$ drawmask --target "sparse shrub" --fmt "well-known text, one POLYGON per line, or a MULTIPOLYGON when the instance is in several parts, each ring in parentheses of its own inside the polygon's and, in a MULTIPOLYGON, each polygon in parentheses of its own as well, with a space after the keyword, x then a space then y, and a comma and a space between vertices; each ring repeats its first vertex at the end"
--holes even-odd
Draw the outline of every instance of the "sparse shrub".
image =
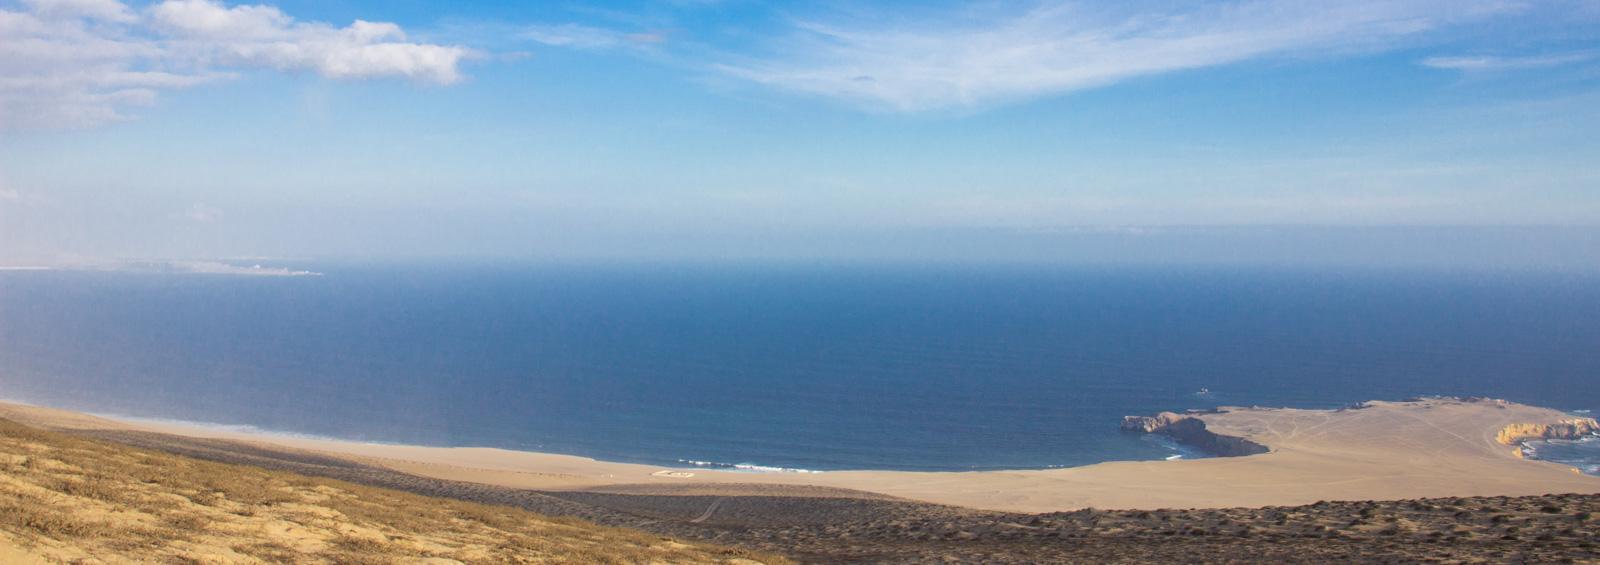
POLYGON ((164 525, 183 532, 195 532, 203 530, 209 525, 210 521, 201 515, 190 513, 170 513, 162 517, 161 521, 164 525))
POLYGON ((357 553, 368 554, 375 554, 384 553, 388 548, 388 544, 375 540, 367 538, 347 536, 341 536, 333 541, 332 545, 344 550, 357 553))
POLYGON ((118 487, 105 478, 84 478, 82 479, 60 479, 47 484, 47 487, 67 495, 87 498, 100 501, 117 501, 119 497, 118 487))
POLYGON ((58 540, 68 540, 95 536, 107 530, 105 524, 77 519, 71 516, 52 509, 36 505, 26 506, 8 504, 0 508, 0 522, 6 525, 9 530, 30 530, 38 534, 58 540))
POLYGON ((276 542, 259 543, 234 545, 231 549, 239 553, 272 563, 289 563, 301 556, 291 548, 276 542))

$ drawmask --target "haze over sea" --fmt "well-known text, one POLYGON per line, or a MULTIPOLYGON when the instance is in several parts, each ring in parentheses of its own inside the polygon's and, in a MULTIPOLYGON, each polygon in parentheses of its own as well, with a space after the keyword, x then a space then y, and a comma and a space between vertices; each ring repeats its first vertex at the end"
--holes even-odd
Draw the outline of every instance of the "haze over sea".
MULTIPOLYGON (((1600 408, 1600 276, 1595 273, 1230 267, 1110 267, 815 264, 336 264, 305 265, 324 277, 281 277, 76 271, 0 271, 0 397, 102 413, 250 426, 262 429, 370 441, 523 449, 677 466, 693 461, 817 470, 860 469, 946 470, 1036 468, 1171 457, 1176 448, 1116 431, 1120 416, 1223 405, 1322 407, 1419 395, 1485 395, 1567 410, 1600 408)), ((1600 463, 1589 443, 1551 447, 1578 462, 1600 463)))

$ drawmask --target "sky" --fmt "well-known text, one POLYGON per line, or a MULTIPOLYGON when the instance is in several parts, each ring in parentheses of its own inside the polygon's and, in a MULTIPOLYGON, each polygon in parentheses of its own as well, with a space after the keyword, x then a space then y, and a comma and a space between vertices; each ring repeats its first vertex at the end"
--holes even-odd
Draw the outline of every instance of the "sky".
POLYGON ((1273 0, 1206 2, 763 2, 751 0, 567 3, 296 0, 260 4, 199 0, 0 0, 0 265, 100 258, 374 257, 777 258, 1242 259, 1276 262, 1311 256, 1483 261, 1543 260, 1600 265, 1600 1, 1355 0, 1333 3, 1273 0))

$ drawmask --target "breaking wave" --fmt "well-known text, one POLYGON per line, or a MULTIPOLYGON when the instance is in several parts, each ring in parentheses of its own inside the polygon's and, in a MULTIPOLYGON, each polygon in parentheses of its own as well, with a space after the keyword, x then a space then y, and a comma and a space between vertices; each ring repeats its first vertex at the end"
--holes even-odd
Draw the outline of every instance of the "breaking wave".
POLYGON ((759 465, 751 463, 727 463, 681 459, 677 461, 694 467, 757 473, 792 473, 815 474, 821 473, 824 471, 795 468, 780 467, 759 465))

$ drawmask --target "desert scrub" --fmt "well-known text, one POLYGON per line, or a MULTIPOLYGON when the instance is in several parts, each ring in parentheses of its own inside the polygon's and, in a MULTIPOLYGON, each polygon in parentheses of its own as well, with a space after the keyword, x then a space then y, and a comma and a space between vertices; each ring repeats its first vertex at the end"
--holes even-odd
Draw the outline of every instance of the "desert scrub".
POLYGON ((108 555, 139 562, 210 562, 253 558, 271 562, 322 563, 388 563, 434 557, 483 562, 716 563, 744 560, 772 563, 785 562, 781 557, 699 544, 683 543, 634 531, 600 526, 573 518, 551 518, 520 509, 436 498, 243 465, 211 462, 70 435, 38 430, 0 419, 0 456, 9 480, 0 484, 0 544, 16 545, 47 560, 67 562, 108 555))

